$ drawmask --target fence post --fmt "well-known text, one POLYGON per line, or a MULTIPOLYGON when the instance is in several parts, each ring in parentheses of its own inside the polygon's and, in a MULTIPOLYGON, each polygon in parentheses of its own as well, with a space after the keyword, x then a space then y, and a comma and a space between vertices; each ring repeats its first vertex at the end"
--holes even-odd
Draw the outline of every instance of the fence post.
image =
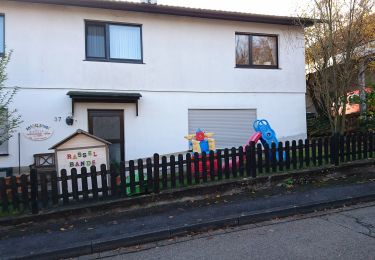
POLYGON ((337 167, 340 163, 340 136, 342 135, 338 134, 337 134, 335 138, 335 164, 337 167))
POLYGON ((335 166, 338 166, 340 161, 339 147, 340 141, 340 134, 338 133, 337 132, 334 136, 334 147, 333 145, 334 149, 333 153, 334 155, 334 162, 335 166))
POLYGON ((2 211, 4 212, 8 212, 9 208, 8 206, 9 202, 7 194, 7 187, 6 183, 5 178, 0 178, 0 187, 1 203, 2 211))
POLYGON ((263 173, 263 160, 262 156, 263 154, 262 145, 259 143, 258 142, 256 149, 257 155, 257 159, 258 173, 263 173))
POLYGON ((160 191, 159 174, 159 154, 154 154, 154 159, 153 163, 154 165, 154 169, 153 174, 154 172, 154 179, 153 177, 154 183, 154 191, 155 193, 159 193, 160 191))
POLYGON ((255 142, 251 141, 250 144, 250 159, 251 163, 250 167, 251 175, 254 179, 255 178, 257 177, 257 172, 256 157, 256 153, 255 142))
POLYGON ((368 147, 369 153, 369 157, 372 158, 374 149, 374 134, 373 132, 369 132, 369 149, 368 147))
POLYGON ((37 214, 39 213, 38 202, 38 184, 37 171, 34 169, 32 169, 30 175, 31 196, 31 204, 32 214, 37 214))

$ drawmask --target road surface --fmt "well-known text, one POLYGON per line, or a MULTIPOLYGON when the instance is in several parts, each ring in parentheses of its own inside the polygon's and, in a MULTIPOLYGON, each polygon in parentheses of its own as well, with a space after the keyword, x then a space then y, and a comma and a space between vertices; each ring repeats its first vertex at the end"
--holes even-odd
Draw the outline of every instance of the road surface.
POLYGON ((213 259, 217 260, 226 259, 234 260, 255 259, 355 259, 365 259, 370 260, 375 259, 375 204, 371 203, 322 213, 318 213, 258 224, 188 236, 171 240, 158 242, 131 248, 121 249, 88 256, 81 257, 77 259, 111 259, 144 260, 153 259, 157 260, 166 259, 213 259))

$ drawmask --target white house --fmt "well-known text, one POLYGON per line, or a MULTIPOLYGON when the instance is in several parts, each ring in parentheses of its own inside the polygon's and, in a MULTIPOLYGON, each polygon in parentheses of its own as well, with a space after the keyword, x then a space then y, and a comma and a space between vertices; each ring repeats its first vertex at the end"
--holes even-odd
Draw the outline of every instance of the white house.
MULTIPOLYGON (((183 137, 199 128, 214 132, 218 147, 242 146, 253 132, 252 124, 255 119, 267 118, 280 139, 306 138, 305 99, 305 69, 303 28, 297 24, 295 18, 208 10, 109 0, 0 0, 0 54, 9 50, 13 51, 8 68, 7 88, 19 87, 19 91, 12 105, 22 116, 23 122, 19 129, 20 135, 19 144, 17 135, 0 147, 0 168, 31 165, 34 154, 50 152, 49 148, 78 129, 83 129, 112 143, 110 150, 111 160, 127 160, 151 156, 155 152, 165 154, 186 151, 189 145, 183 137), (30 126, 41 124, 49 129, 48 139, 36 141, 30 139, 30 126)), ((305 19, 305 26, 312 22, 305 19)))

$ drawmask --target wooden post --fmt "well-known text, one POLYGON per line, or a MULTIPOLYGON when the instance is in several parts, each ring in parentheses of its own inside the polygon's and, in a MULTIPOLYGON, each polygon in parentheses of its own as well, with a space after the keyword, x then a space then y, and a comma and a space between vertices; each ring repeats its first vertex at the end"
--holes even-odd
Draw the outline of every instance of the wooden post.
POLYGON ((215 155, 214 151, 211 150, 209 153, 209 158, 210 172, 209 170, 210 174, 210 180, 213 181, 215 180, 215 155))
POLYGON ((309 167, 310 165, 310 141, 307 139, 305 139, 305 163, 306 167, 309 167))
POLYGON ((282 142, 279 142, 278 145, 277 149, 278 151, 278 159, 279 171, 284 171, 284 159, 283 146, 282 142))
POLYGON ((276 149, 276 145, 277 144, 273 143, 271 145, 271 159, 272 171, 275 172, 277 171, 277 164, 276 149))
POLYGON ((34 169, 32 169, 30 173, 30 177, 31 195, 31 204, 32 214, 37 214, 39 213, 38 200, 38 180, 37 171, 34 169))
POLYGON ((257 154, 257 159, 258 173, 263 173, 263 157, 262 159, 263 152, 262 145, 259 143, 258 142, 256 150, 257 154))
POLYGON ((191 155, 192 154, 188 153, 186 155, 186 171, 187 183, 188 185, 192 185, 192 170, 191 163, 192 163, 191 159, 191 155))
POLYGON ((296 168, 297 170, 297 144, 296 140, 293 140, 292 143, 292 163, 294 171, 296 168))
POLYGON ((230 177, 229 160, 229 150, 230 149, 226 148, 224 150, 224 171, 225 179, 229 179, 230 177))
POLYGON ((67 173, 66 169, 62 169, 61 172, 62 189, 63 203, 63 205, 65 205, 69 204, 69 196, 68 192, 67 177, 67 173))
POLYGON ((318 164, 320 167, 323 163, 323 141, 320 137, 318 140, 318 164))
POLYGON ((159 169, 159 154, 155 153, 154 155, 154 159, 153 164, 154 164, 153 171, 153 181, 154 191, 155 193, 159 193, 160 192, 159 175, 160 170, 159 169))
POLYGON ((250 144, 250 156, 251 166, 250 164, 251 171, 251 175, 254 179, 255 178, 257 177, 257 173, 256 171, 257 167, 256 162, 256 155, 255 142, 251 141, 250 144))
POLYGON ((7 194, 7 187, 6 182, 4 177, 0 178, 0 189, 1 201, 2 211, 4 212, 8 212, 9 210, 9 206, 8 208, 9 202, 7 194))
POLYGON ((264 150, 265 166, 265 171, 267 174, 270 173, 271 161, 271 153, 269 145, 266 143, 264 146, 264 150))
POLYGON ((176 188, 176 170, 175 157, 176 156, 172 155, 170 157, 170 172, 171 186, 172 188, 176 188))
POLYGON ((182 186, 185 184, 184 177, 184 161, 183 156, 184 155, 180 154, 178 156, 178 171, 179 185, 182 186))
POLYGON ((144 193, 145 189, 144 172, 143 161, 142 159, 138 159, 137 164, 138 170, 139 184, 139 188, 141 193, 144 193))
POLYGON ((72 186, 73 198, 75 201, 79 201, 78 190, 78 185, 77 170, 76 168, 72 168, 71 170, 71 174, 72 186))
POLYGON ((351 139, 352 141, 351 147, 352 149, 352 161, 355 161, 357 157, 357 152, 356 147, 357 149, 357 145, 356 143, 357 139, 356 135, 352 135, 351 139))
POLYGON ((199 155, 198 153, 194 153, 194 172, 195 184, 199 184, 200 183, 200 179, 199 164, 199 155))
POLYGON ((57 171, 55 170, 54 169, 51 173, 51 187, 52 203, 53 205, 57 205, 59 203, 58 190, 58 184, 57 171))
POLYGON ((101 182, 102 186, 101 191, 102 189, 102 194, 103 198, 109 197, 108 196, 108 192, 107 175, 107 169, 105 164, 102 164, 101 167, 100 171, 101 173, 101 182))
POLYGON ((299 165, 299 169, 300 169, 304 168, 304 145, 303 140, 300 139, 298 142, 298 153, 299 165))
POLYGON ((129 163, 129 175, 130 189, 130 193, 133 194, 136 192, 135 181, 135 167, 134 160, 130 160, 129 163))
POLYGON ((23 209, 29 209, 29 197, 28 180, 28 176, 24 174, 22 174, 21 177, 21 187, 22 197, 23 209))
POLYGON ((82 186, 83 200, 88 200, 89 198, 88 194, 88 190, 87 171, 86 167, 82 167, 81 170, 81 180, 82 186))
POLYGON ((167 170, 167 158, 166 156, 162 156, 161 168, 162 170, 162 189, 164 189, 164 190, 168 188, 167 170))
POLYGON ((118 176, 114 165, 112 163, 110 166, 111 188, 111 196, 114 197, 118 195, 117 182, 117 176, 118 176))
POLYGON ((231 168, 232 172, 232 176, 235 178, 237 178, 237 152, 235 147, 234 147, 232 148, 231 149, 231 156, 232 170, 231 168))
POLYGON ((150 192, 153 190, 153 173, 152 160, 151 158, 147 158, 146 161, 147 178, 147 191, 150 192))
POLYGON ((218 180, 222 180, 222 152, 221 150, 217 150, 216 156, 217 160, 217 170, 218 180))
POLYGON ((94 200, 98 200, 98 186, 97 175, 96 166, 91 166, 90 169, 91 175, 90 173, 91 177, 92 188, 93 198, 94 200))
POLYGON ((351 159, 351 137, 348 133, 348 136, 347 134, 345 138, 346 154, 346 160, 348 163, 351 159))
POLYGON ((202 168, 202 179, 205 184, 207 181, 207 156, 206 152, 202 152, 202 158, 201 162, 202 168))
POLYGON ((12 200, 13 208, 17 210, 21 209, 20 208, 19 206, 20 206, 18 193, 18 189, 17 178, 14 176, 12 176, 11 178, 11 182, 12 200))

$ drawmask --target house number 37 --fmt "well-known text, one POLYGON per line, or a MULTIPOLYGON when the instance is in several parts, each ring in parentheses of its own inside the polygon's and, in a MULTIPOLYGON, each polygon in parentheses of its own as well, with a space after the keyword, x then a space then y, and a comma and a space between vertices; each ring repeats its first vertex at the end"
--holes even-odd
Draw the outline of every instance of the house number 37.
POLYGON ((55 116, 54 119, 55 122, 60 122, 62 118, 60 117, 55 116))

